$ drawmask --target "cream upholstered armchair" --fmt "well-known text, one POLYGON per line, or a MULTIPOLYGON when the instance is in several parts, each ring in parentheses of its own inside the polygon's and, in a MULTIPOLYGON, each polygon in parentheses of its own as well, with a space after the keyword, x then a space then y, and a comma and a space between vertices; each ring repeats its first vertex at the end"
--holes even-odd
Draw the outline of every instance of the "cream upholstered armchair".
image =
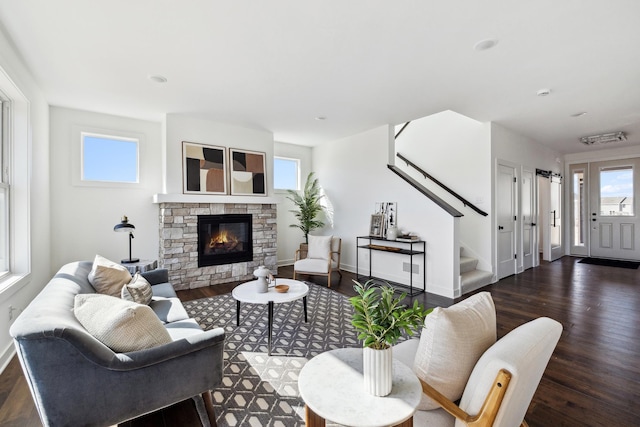
MULTIPOLYGON (((496 319, 487 308, 493 304, 488 293, 483 292, 446 309, 436 309, 427 319, 435 313, 437 318, 426 324, 420 339, 408 340, 394 347, 394 357, 412 367, 420 379, 423 390, 423 398, 413 420, 414 426, 455 426, 502 427, 527 426, 524 417, 562 332, 562 327, 559 322, 545 317, 538 318, 518 327, 486 349, 473 365, 470 375, 462 383, 463 391, 459 394, 460 378, 447 379, 448 372, 439 365, 449 360, 448 365, 454 369, 459 362, 463 372, 470 359, 456 352, 437 355, 433 354, 442 351, 445 335, 453 329, 460 330, 461 324, 475 320, 488 326, 496 319), (432 348, 432 354, 424 355, 425 348, 432 348), (437 327, 441 331, 428 331, 437 327), (443 372, 433 372, 440 367, 443 372), (460 399, 459 406, 453 402, 460 399), (467 307, 458 307, 464 303, 467 307), (424 338, 428 343, 421 343, 424 338)), ((455 340, 461 337, 454 332, 449 340, 455 340)), ((474 331, 482 330, 482 325, 474 331)), ((491 330, 486 336, 491 337, 491 330)))
POLYGON ((296 250, 294 265, 293 279, 295 280, 298 274, 315 275, 326 276, 328 287, 331 287, 331 275, 334 270, 342 277, 340 270, 341 240, 339 237, 331 236, 320 236, 308 235, 308 241, 307 250, 301 249, 296 250))

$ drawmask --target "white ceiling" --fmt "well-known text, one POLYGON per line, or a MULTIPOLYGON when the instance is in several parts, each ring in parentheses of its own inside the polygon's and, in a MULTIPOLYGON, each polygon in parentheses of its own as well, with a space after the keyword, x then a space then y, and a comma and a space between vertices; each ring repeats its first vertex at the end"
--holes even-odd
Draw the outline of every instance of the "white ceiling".
POLYGON ((588 147, 578 142, 581 136, 625 130, 629 140, 615 146, 640 143, 640 0, 412 0, 315 0, 226 1, 204 0, 0 0, 0 25, 21 54, 51 105, 161 121, 165 113, 183 113, 214 120, 271 130, 278 141, 310 145, 341 138, 388 123, 396 124, 449 109, 481 121, 493 121, 567 154, 613 146, 588 147), (473 44, 489 37, 499 41, 492 50, 474 51, 473 44), (164 75, 169 81, 160 85, 149 80, 148 75, 164 75), (536 97, 538 89, 550 88, 550 96, 536 97), (587 114, 578 118, 571 116, 584 110, 587 114))

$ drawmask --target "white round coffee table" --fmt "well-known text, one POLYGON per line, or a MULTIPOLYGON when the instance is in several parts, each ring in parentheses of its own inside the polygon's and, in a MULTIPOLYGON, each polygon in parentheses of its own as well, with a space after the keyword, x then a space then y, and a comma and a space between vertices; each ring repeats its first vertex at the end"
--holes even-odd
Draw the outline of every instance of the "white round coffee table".
POLYGON ((313 358, 303 367, 299 375, 298 386, 306 407, 307 425, 323 425, 325 419, 343 425, 368 427, 412 425, 412 418, 422 396, 422 390, 419 380, 409 367, 399 361, 393 360, 393 380, 391 393, 384 397, 372 396, 364 388, 362 348, 348 348, 328 351, 313 358))
POLYGON ((289 290, 284 293, 276 292, 273 286, 269 286, 267 293, 257 293, 258 284, 256 280, 239 285, 232 290, 232 296, 237 302, 236 307, 237 311, 236 316, 236 325, 240 326, 240 302, 256 304, 268 304, 268 355, 271 355, 274 304, 284 303, 302 299, 303 303, 305 322, 307 322, 307 302, 306 297, 309 291, 308 285, 300 281, 289 279, 281 279, 276 279, 277 285, 289 285, 289 290))

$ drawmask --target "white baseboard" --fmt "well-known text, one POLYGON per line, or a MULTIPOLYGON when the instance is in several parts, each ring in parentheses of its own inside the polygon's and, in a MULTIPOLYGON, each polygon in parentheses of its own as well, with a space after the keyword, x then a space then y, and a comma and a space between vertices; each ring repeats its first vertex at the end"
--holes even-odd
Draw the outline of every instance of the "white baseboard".
POLYGON ((4 371, 14 355, 15 355, 16 351, 13 342, 1 353, 0 358, 0 374, 4 371))

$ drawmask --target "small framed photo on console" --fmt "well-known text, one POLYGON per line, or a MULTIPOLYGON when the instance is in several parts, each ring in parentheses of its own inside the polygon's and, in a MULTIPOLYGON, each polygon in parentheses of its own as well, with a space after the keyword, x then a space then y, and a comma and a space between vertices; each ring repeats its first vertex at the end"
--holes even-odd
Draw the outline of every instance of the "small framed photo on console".
POLYGON ((372 214, 371 216, 369 236, 372 237, 376 237, 380 238, 383 236, 383 232, 384 214, 372 214))

